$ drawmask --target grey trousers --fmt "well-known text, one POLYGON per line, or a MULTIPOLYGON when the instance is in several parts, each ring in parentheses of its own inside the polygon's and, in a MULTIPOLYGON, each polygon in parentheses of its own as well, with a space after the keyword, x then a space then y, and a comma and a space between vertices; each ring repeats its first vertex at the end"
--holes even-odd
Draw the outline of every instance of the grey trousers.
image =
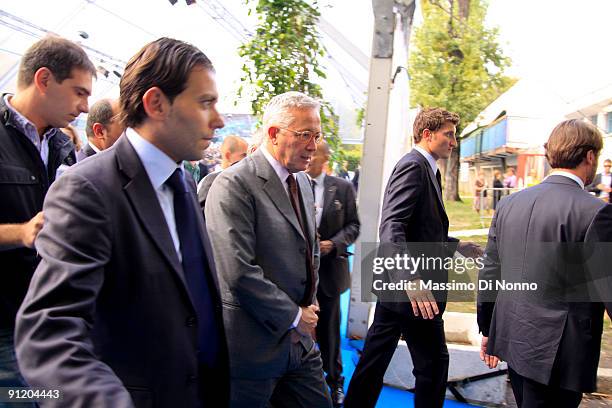
POLYGON ((231 378, 231 397, 230 408, 331 408, 332 404, 328 388, 323 375, 321 356, 313 341, 308 349, 298 340, 292 343, 290 353, 288 369, 282 377, 269 379, 253 379, 231 378))

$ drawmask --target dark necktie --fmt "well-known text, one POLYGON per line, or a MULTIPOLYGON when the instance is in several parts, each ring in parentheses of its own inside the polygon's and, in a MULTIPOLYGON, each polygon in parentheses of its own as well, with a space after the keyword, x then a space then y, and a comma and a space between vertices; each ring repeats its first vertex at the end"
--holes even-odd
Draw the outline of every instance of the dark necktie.
POLYGON ((436 171, 436 179, 441 192, 442 192, 441 171, 440 173, 440 171, 438 168, 436 171))
POLYGON ((294 177, 291 173, 287 178, 286 181, 288 185, 290 194, 290 200, 293 208, 296 215, 306 242, 306 265, 307 275, 306 290, 303 298, 300 302, 300 306, 309 306, 312 302, 315 291, 315 284, 316 280, 314 275, 314 271, 312 259, 312 251, 309 240, 301 210, 298 186, 294 177))
POLYGON ((206 256, 198 228, 199 223, 194 202, 195 198, 190 197, 194 194, 189 188, 184 179, 181 169, 177 168, 165 183, 174 191, 174 210, 177 233, 179 237, 183 271, 190 295, 196 312, 197 322, 187 321, 187 326, 197 324, 198 361, 209 367, 214 367, 219 348, 218 329, 216 323, 215 311, 211 296, 211 292, 207 278, 210 274, 206 256))
POLYGON ((311 182, 312 191, 313 195, 313 199, 315 200, 316 203, 316 198, 315 191, 317 183, 316 180, 312 179, 311 182))

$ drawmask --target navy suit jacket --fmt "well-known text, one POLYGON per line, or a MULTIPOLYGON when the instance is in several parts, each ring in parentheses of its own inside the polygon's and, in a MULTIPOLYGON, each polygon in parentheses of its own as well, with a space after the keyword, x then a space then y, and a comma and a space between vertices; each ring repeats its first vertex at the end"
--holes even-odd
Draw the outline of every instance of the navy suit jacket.
MULTIPOLYGON (((44 204, 45 224, 35 243, 42 259, 34 275, 30 288, 18 315, 16 331, 16 350, 22 374, 31 386, 63 390, 63 398, 57 405, 70 406, 126 407, 130 406, 199 407, 196 313, 190 298, 182 268, 155 192, 140 159, 124 134, 113 146, 65 172, 52 186, 44 204)), ((199 211, 202 244, 209 263, 209 284, 216 309, 221 348, 219 376, 226 379, 227 387, 219 389, 219 406, 226 406, 229 386, 228 364, 216 270, 208 237, 199 211)), ((193 198, 194 208, 198 208, 194 190, 193 198)))
MULTIPOLYGON (((483 281, 502 281, 517 283, 537 283, 538 289, 534 291, 487 290, 479 292, 478 321, 481 332, 489 338, 488 346, 489 354, 501 357, 518 374, 541 383, 579 392, 593 392, 595 388, 600 349, 605 301, 610 302, 612 295, 609 267, 610 243, 612 239, 612 206, 582 190, 576 181, 560 175, 551 175, 540 184, 505 197, 500 201, 490 228, 483 268, 478 277, 483 281), (590 295, 582 291, 583 283, 596 283, 590 295), (582 243, 592 250, 583 253, 582 243)), ((612 310, 612 303, 607 303, 608 313, 612 310)))
MULTIPOLYGON (((418 256, 422 253, 434 257, 452 256, 456 248, 457 239, 448 237, 449 222, 442 198, 442 192, 431 167, 424 156, 416 150, 412 150, 400 159, 393 170, 387 185, 383 202, 379 235, 381 245, 408 245, 408 251, 413 256, 418 256), (418 247, 418 253, 414 252, 418 247)), ((390 272, 389 280, 395 282, 419 278, 439 282, 446 282, 448 278, 447 270, 425 271, 405 271, 390 272)), ((398 313, 413 314, 411 305, 407 296, 403 291, 397 291, 392 295, 398 298, 387 302, 387 296, 381 296, 381 305, 398 313)), ((446 292, 435 293, 441 312, 445 306, 446 292)), ((387 252, 388 248, 383 248, 384 256, 393 256, 387 252)))
POLYGON ((339 296, 344 291, 349 288, 351 280, 348 268, 348 255, 347 248, 357 239, 360 229, 360 223, 357 212, 355 196, 352 184, 348 181, 337 177, 326 175, 324 179, 324 196, 323 209, 319 229, 320 241, 331 240, 334 244, 334 249, 328 254, 321 257, 319 272, 319 291, 329 297, 339 296))

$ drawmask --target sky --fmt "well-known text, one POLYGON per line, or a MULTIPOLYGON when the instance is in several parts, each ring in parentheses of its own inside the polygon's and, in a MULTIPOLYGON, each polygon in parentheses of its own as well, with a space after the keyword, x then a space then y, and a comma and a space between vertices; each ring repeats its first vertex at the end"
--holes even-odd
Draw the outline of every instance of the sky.
MULTIPOLYGON (((0 9, 33 23, 111 55, 126 62, 144 43, 163 35, 182 39, 193 43, 203 49, 217 67, 217 79, 221 95, 220 108, 228 112, 249 112, 248 100, 234 105, 236 91, 240 83, 242 62, 235 51, 245 37, 242 25, 249 31, 254 27, 255 18, 248 15, 244 0, 198 0, 195 5, 188 6, 181 0, 174 7, 166 0, 65 0, 53 2, 46 0, 0 0, 0 9), (239 30, 228 31, 218 16, 224 9, 235 17, 234 24, 239 30), (90 38, 84 40, 77 36, 79 31, 86 31, 90 38)), ((501 44, 506 54, 512 58, 513 65, 507 73, 518 78, 530 78, 548 86, 568 103, 611 82, 612 53, 608 51, 609 20, 612 15, 612 0, 490 0, 487 24, 499 27, 501 44)), ((323 18, 363 53, 369 56, 372 40, 372 13, 370 0, 320 0, 323 18)), ((322 62, 328 66, 329 79, 324 82, 325 91, 340 101, 347 111, 354 110, 363 104, 363 95, 356 91, 356 83, 367 84, 368 73, 334 41, 324 35, 323 39, 332 56, 322 62)), ((33 39, 23 34, 16 34, 6 27, 0 25, 0 52, 22 52, 33 39)), ((102 81, 99 87, 110 94, 117 90, 102 81)), ((10 21, 3 17, 0 21, 10 21)))
POLYGON ((568 103, 602 87, 611 83, 612 54, 609 45, 611 29, 612 0, 491 0, 486 21, 492 26, 498 26, 500 30, 500 41, 506 54, 512 58, 513 66, 507 73, 519 78, 528 78, 549 86, 568 103))

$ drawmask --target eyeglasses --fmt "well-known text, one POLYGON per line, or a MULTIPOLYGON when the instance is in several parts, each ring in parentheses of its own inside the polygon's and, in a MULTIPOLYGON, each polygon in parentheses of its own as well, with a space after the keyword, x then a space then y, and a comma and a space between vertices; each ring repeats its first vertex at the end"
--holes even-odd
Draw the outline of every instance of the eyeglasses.
POLYGON ((296 131, 286 128, 280 127, 279 125, 279 129, 286 130, 293 133, 298 139, 301 143, 308 143, 314 138, 315 143, 319 143, 322 140, 323 136, 321 132, 303 131, 302 132, 296 131))

